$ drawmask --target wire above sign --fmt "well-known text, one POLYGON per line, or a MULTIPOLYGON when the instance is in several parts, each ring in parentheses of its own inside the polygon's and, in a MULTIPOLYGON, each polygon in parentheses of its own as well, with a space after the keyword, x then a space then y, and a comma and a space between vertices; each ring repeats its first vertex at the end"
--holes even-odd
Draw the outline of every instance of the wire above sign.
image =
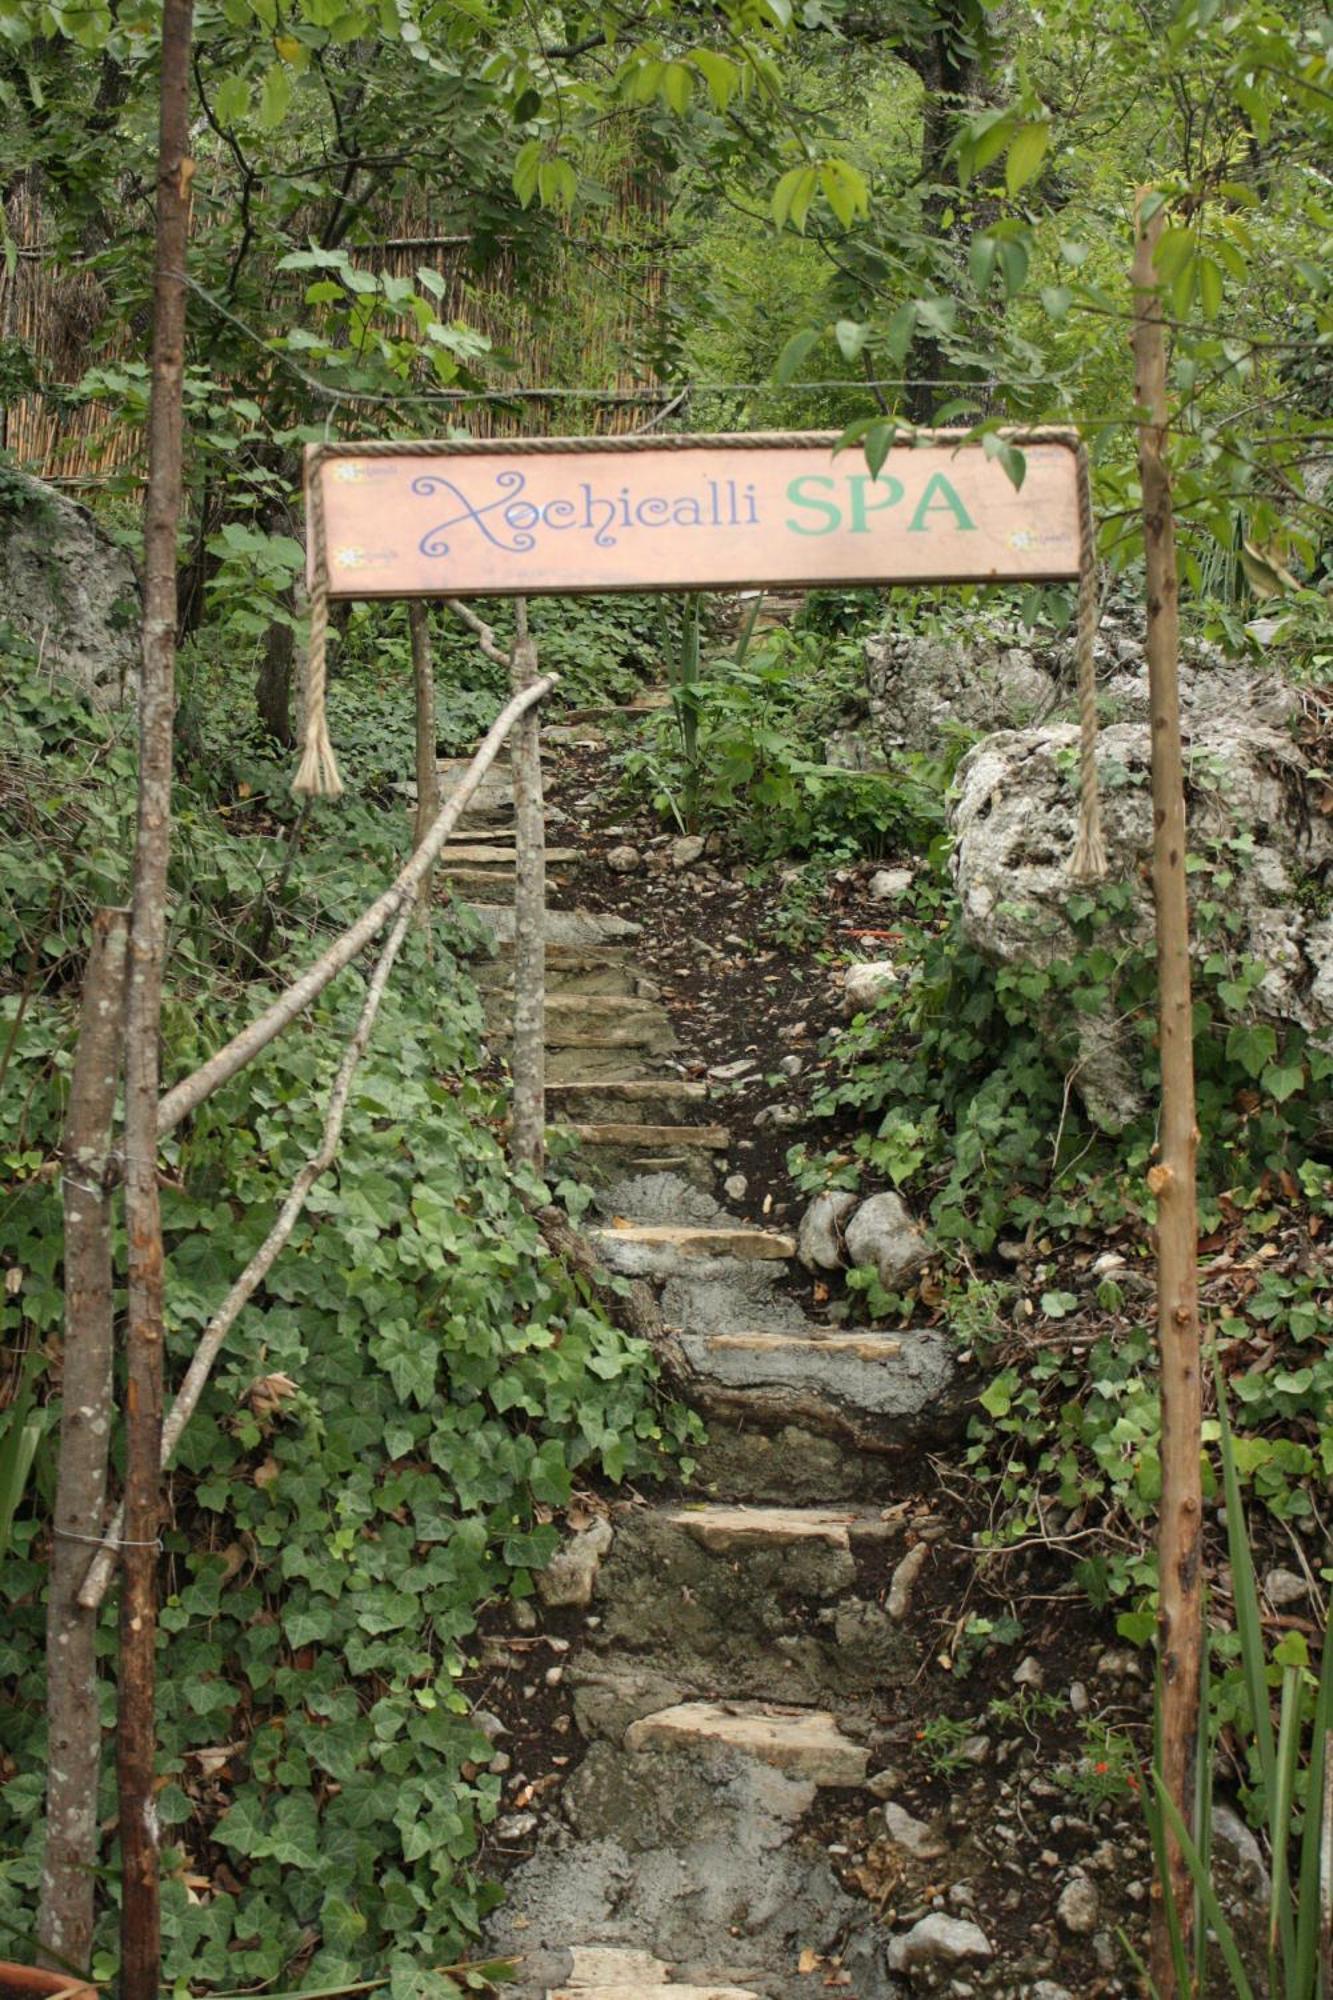
POLYGON ((935 432, 894 446, 875 477, 858 448, 836 451, 834 432, 310 446, 306 466, 312 582, 322 553, 329 597, 441 597, 903 583, 1041 581, 1077 578, 1080 566, 1079 469, 1074 435, 1012 433, 1026 464, 1021 488, 982 444, 935 432))

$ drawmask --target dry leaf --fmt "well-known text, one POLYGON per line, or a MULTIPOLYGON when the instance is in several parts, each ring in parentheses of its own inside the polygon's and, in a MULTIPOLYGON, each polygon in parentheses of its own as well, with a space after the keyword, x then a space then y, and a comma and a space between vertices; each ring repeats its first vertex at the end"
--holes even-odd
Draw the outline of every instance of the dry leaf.
POLYGON ((821 1956, 810 1947, 806 1947, 800 1952, 797 1965, 798 1974, 805 1975, 812 1973, 823 1963, 821 1956))

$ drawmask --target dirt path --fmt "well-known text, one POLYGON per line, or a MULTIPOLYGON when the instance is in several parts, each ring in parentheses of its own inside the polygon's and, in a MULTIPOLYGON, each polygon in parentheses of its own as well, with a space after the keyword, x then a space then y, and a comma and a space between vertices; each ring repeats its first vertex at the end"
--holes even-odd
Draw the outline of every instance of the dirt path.
MULTIPOLYGON (((492 1941, 522 1957, 522 2000, 794 2000, 831 1990, 865 2000, 920 1993, 1044 2000, 1133 1992, 1115 1933, 1142 1934, 1150 1876, 1126 1746, 1143 1740, 1143 1672, 1040 1543, 998 1562, 978 1547, 971 1490, 957 1474, 968 1393, 945 1328, 883 1333, 830 1318, 838 1303, 796 1263, 793 1230, 803 1207, 785 1169, 839 1004, 839 969, 773 937, 773 898, 616 805, 606 750, 577 729, 551 733, 548 1059, 551 1114, 600 1192, 588 1224, 609 1267, 653 1282, 691 1370, 689 1397, 710 1426, 697 1469, 681 1494, 582 1499, 539 1597, 491 1632, 472 1697, 494 1720, 505 1798, 484 1863, 509 1874, 492 1941)), ((460 837, 450 868, 501 942, 485 977, 497 1042, 505 1030, 511 860, 506 778, 500 773, 460 837)), ((855 868, 832 884, 825 955, 882 923, 855 868)))

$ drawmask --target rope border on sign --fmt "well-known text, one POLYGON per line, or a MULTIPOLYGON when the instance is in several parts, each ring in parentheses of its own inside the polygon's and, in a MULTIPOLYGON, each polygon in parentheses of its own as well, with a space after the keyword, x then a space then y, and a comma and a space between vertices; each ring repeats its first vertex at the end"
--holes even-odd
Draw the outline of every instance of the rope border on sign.
MULTIPOLYGON (((308 448, 305 469, 310 560, 310 631, 304 695, 303 749, 292 789, 303 796, 337 797, 344 790, 327 724, 326 704, 329 591, 322 468, 326 459, 342 457, 475 457, 526 454, 640 453, 741 447, 752 450, 836 446, 843 432, 802 430, 747 433, 684 433, 494 439, 328 441, 308 448)), ((1107 873, 1097 765, 1095 643, 1099 614, 1090 467, 1086 446, 1078 431, 1068 426, 1036 426, 999 432, 1007 445, 1063 444, 1075 452, 1078 509, 1079 567, 1077 581, 1076 655, 1080 759, 1078 831, 1068 871, 1075 880, 1094 883, 1107 873)), ((904 441, 916 445, 975 439, 969 429, 905 430, 904 441)))

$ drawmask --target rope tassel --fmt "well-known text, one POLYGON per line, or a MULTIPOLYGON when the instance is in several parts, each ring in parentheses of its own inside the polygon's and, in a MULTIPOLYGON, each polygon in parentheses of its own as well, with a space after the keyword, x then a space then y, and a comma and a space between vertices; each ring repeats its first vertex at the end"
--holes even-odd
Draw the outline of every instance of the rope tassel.
POLYGON ((338 797, 344 789, 327 725, 326 702, 328 615, 328 587, 324 508, 319 452, 311 453, 307 463, 307 510, 311 557, 310 626, 304 693, 303 752, 291 789, 300 796, 338 797))
POLYGON ((1079 566, 1076 645, 1080 740, 1080 789, 1077 836, 1068 871, 1073 880, 1090 883, 1105 879, 1109 866, 1102 826, 1100 793, 1096 757, 1098 731, 1094 650, 1098 613, 1090 471, 1085 445, 1079 444, 1077 454, 1079 526, 1079 566))

